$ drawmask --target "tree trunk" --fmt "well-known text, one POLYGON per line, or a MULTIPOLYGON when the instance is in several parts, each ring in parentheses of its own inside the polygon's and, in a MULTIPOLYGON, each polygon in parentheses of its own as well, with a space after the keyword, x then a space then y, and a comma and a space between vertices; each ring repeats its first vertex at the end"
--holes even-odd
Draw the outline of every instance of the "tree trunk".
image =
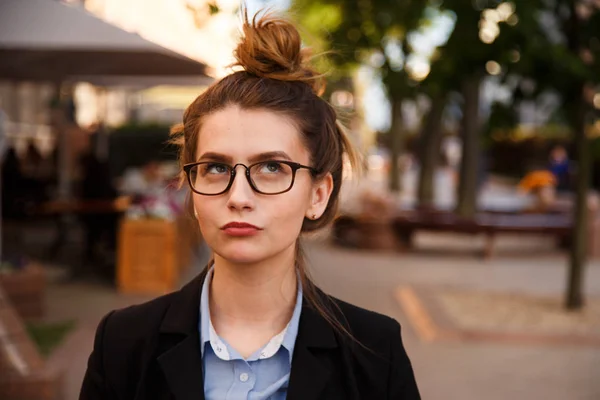
MULTIPOLYGON (((570 111, 571 125, 575 134, 575 143, 577 150, 577 171, 576 194, 574 209, 574 225, 570 252, 567 289, 565 307, 571 310, 580 309, 583 305, 583 297, 582 290, 584 279, 584 271, 587 255, 587 213, 587 200, 590 177, 590 157, 589 142, 585 133, 585 124, 588 105, 585 99, 585 81, 581 81, 577 85, 573 85, 571 93, 565 93, 566 105, 572 105, 570 111)), ((570 14, 565 32, 570 53, 575 55, 580 53, 582 46, 580 21, 576 8, 576 1, 569 2, 570 14)))
POLYGON ((441 94, 434 97, 421 134, 420 155, 420 170, 418 186, 418 203, 420 207, 428 207, 433 206, 434 202, 435 190, 434 185, 435 173, 439 164, 439 159, 442 131, 442 121, 446 100, 445 95, 441 94))
POLYGON ((588 222, 588 213, 587 200, 591 176, 590 169, 590 144, 585 132, 586 104, 582 95, 580 100, 576 104, 577 109, 573 110, 573 121, 572 125, 575 132, 575 143, 577 150, 577 171, 576 194, 574 209, 574 225, 569 259, 568 282, 565 303, 567 309, 580 309, 583 305, 583 296, 582 291, 584 279, 584 270, 587 258, 588 222))
POLYGON ((403 141, 402 120, 402 101, 399 99, 393 99, 392 108, 392 123, 390 131, 391 138, 390 145, 390 160, 389 183, 389 190, 396 193, 401 190, 401 184, 400 180, 401 176, 400 166, 398 160, 403 150, 404 145, 403 141))
POLYGON ((481 148, 480 143, 479 120, 479 109, 480 87, 481 78, 478 75, 465 79, 462 85, 461 91, 464 98, 463 116, 462 123, 462 142, 463 149, 460 170, 460 177, 458 195, 458 201, 456 212, 463 217, 470 218, 474 217, 477 206, 477 185, 479 169, 479 161, 481 148))

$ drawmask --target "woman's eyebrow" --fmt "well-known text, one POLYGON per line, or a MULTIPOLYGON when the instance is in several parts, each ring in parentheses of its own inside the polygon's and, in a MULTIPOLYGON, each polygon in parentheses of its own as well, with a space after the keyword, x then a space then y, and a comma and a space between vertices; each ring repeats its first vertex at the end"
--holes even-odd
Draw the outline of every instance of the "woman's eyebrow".
POLYGON ((225 163, 229 163, 232 161, 232 157, 222 154, 214 152, 207 152, 202 154, 198 160, 198 161, 207 160, 216 161, 225 163))
POLYGON ((262 153, 249 157, 248 161, 252 162, 275 159, 276 160, 284 160, 291 161, 291 157, 286 153, 282 151, 269 151, 271 152, 266 152, 262 153))
MULTIPOLYGON (((282 151, 270 151, 268 152, 260 153, 252 156, 248 158, 248 161, 252 163, 253 162, 268 160, 272 160, 274 159, 291 161, 291 157, 286 153, 282 151)), ((220 153, 212 152, 207 152, 202 154, 198 161, 208 160, 226 163, 231 163, 233 159, 232 157, 220 153)))

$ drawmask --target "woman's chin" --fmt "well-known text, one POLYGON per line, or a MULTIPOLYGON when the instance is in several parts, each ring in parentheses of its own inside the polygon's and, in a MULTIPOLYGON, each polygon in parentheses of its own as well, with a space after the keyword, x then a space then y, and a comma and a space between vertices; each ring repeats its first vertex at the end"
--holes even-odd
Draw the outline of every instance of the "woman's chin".
POLYGON ((291 240, 290 243, 276 241, 258 240, 215 240, 214 242, 208 241, 209 246, 215 254, 231 263, 242 264, 253 264, 262 262, 273 258, 289 250, 289 254, 293 254, 295 241, 291 240))
POLYGON ((256 263, 268 258, 268 254, 265 253, 265 249, 257 248, 254 246, 248 246, 241 244, 236 244, 238 245, 218 249, 214 249, 216 254, 229 262, 239 264, 247 264, 256 263))

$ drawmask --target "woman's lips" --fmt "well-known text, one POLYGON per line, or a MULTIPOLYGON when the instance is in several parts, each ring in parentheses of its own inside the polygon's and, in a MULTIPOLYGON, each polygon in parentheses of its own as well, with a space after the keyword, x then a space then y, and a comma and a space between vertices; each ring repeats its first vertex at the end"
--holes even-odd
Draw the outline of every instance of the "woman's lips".
POLYGON ((242 222, 232 222, 225 225, 221 228, 225 233, 231 236, 241 237, 242 236, 249 236, 256 235, 261 229, 251 224, 242 222))

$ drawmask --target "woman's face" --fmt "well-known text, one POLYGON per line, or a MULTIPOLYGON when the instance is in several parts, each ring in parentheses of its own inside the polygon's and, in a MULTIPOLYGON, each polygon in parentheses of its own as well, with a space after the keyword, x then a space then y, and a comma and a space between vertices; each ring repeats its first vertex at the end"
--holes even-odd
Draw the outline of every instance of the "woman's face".
MULTIPOLYGON (((309 170, 301 169, 297 171, 293 187, 287 192, 275 195, 266 195, 255 192, 247 181, 244 167, 238 166, 233 184, 227 192, 212 197, 193 193, 193 201, 198 220, 204 239, 215 254, 233 263, 255 263, 270 259, 294 247, 305 217, 320 216, 325 210, 333 186, 330 174, 318 182, 313 181, 309 170), (235 226, 236 224, 250 224, 258 229, 235 226)), ((223 163, 233 166, 239 163, 248 166, 259 161, 276 160, 287 160, 309 166, 310 156, 301 139, 301 134, 289 117, 267 110, 244 110, 237 106, 229 106, 203 118, 196 150, 197 162, 209 161, 223 163)), ((217 177, 225 170, 217 166, 205 172, 217 177)), ((273 172, 273 165, 267 165, 262 170, 267 174, 273 172)))

